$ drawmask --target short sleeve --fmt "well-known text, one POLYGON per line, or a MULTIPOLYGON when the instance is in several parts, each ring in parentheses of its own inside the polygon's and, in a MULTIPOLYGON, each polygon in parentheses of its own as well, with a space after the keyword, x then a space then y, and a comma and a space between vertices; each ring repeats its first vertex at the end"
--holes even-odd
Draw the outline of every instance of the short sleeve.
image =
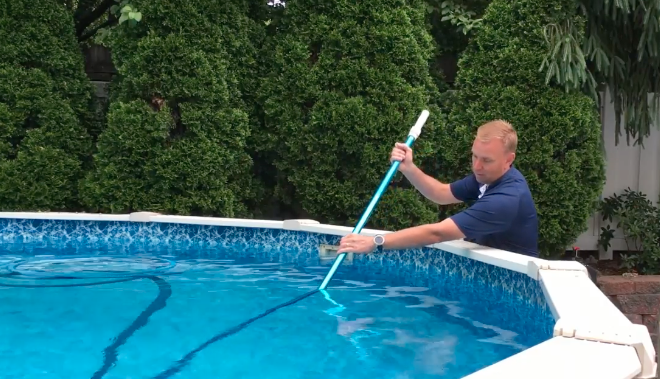
POLYGON ((465 235, 467 239, 476 239, 488 235, 502 232, 507 230, 512 223, 518 211, 519 201, 515 188, 499 188, 496 190, 486 194, 473 205, 467 209, 450 217, 461 231, 465 235))
POLYGON ((475 177, 473 173, 461 179, 454 182, 450 183, 450 189, 453 196, 458 200, 464 202, 469 201, 473 201, 477 200, 480 194, 479 188, 480 186, 475 177))

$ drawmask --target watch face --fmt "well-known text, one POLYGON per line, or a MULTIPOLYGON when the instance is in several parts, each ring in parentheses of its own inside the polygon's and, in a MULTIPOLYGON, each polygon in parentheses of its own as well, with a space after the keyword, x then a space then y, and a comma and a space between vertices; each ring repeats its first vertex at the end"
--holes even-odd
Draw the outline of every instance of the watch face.
POLYGON ((384 237, 380 235, 374 237, 374 240, 377 245, 382 245, 384 242, 384 237))

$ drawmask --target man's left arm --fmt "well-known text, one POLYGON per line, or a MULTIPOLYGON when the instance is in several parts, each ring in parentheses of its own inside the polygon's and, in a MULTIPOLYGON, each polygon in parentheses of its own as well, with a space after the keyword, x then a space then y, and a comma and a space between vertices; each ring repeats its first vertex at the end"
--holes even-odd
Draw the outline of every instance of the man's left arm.
POLYGON ((518 210, 518 196, 504 192, 496 192, 485 196, 469 208, 438 223, 423 225, 402 230, 387 234, 383 248, 387 250, 391 250, 420 247, 446 241, 462 239, 466 237, 472 239, 487 235, 504 231, 509 228, 518 210))

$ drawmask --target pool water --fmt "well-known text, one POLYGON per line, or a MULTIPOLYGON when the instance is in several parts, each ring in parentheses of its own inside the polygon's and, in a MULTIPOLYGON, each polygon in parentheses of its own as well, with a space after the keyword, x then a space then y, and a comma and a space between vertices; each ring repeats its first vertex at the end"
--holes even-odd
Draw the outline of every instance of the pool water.
MULTIPOLYGON (((262 263, 248 259, 231 259, 232 252, 228 251, 214 259, 166 256, 176 262, 176 266, 165 274, 105 284, 81 286, 110 279, 58 279, 40 280, 10 276, 0 277, 0 370, 3 378, 90 378, 94 379, 181 378, 310 378, 364 379, 381 378, 459 378, 513 355, 528 347, 517 343, 515 333, 486 319, 478 304, 465 304, 436 297, 427 288, 396 286, 383 280, 364 280, 348 268, 341 269, 331 283, 326 294, 320 292, 256 321, 237 333, 204 346, 213 337, 272 307, 317 288, 329 267, 300 267, 276 263, 262 263), (61 286, 32 288, 16 287, 44 283, 61 286)), ((0 258, 0 264, 21 258, 6 252, 0 258)))

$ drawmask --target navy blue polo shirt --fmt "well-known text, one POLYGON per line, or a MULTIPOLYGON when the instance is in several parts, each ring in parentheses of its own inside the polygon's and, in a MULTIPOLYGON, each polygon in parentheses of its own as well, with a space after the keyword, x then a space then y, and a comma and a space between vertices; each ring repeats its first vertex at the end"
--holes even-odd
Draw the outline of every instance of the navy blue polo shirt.
POLYGON ((456 224, 468 241, 493 248, 505 250, 535 257, 538 257, 538 222, 535 204, 525 178, 515 167, 511 167, 500 179, 487 186, 478 183, 474 174, 470 174, 464 178, 450 184, 450 188, 455 198, 466 203, 475 202, 467 209, 450 217, 456 224))

